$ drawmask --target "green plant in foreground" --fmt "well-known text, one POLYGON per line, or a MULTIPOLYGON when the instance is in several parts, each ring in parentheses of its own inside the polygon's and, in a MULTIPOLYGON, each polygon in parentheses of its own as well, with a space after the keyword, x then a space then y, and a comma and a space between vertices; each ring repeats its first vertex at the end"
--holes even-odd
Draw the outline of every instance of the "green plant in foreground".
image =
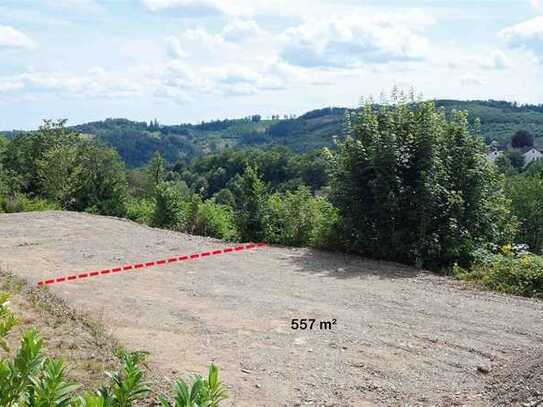
MULTIPOLYGON (((173 407, 218 407, 220 402, 228 398, 225 386, 220 382, 218 369, 214 364, 210 364, 207 379, 204 379, 200 376, 195 376, 191 386, 181 379, 177 380, 175 386, 175 395, 173 407)), ((166 398, 162 397, 160 399, 162 407, 170 407, 172 406, 166 398)))
MULTIPOLYGON (((131 407, 139 400, 144 399, 151 391, 145 380, 144 371, 141 367, 147 355, 145 352, 127 352, 119 349, 115 353, 121 364, 120 371, 108 373, 109 381, 95 392, 77 396, 76 391, 82 386, 67 381, 63 360, 47 358, 43 352, 43 341, 35 330, 29 330, 23 335, 20 346, 14 358, 0 357, 0 407, 131 407)), ((218 407, 220 402, 227 398, 225 387, 219 382, 218 368, 212 364, 209 368, 209 374, 206 380, 197 375, 190 390, 184 381, 177 380, 175 390, 175 407, 218 407)), ((0 348, 8 353, 9 349, 5 338, 15 325, 17 321, 14 315, 8 307, 9 295, 0 293, 0 348)), ((160 400, 161 406, 171 406, 163 396, 160 400)))
POLYGON ((148 354, 144 352, 127 352, 119 349, 115 354, 121 363, 121 371, 106 373, 110 380, 109 385, 105 385, 98 389, 96 394, 86 394, 73 403, 74 407, 128 407, 132 406, 134 402, 147 396, 150 390, 144 379, 144 372, 140 366, 148 354))
POLYGON ((7 306, 8 304, 9 294, 5 293, 0 295, 0 346, 4 351, 8 352, 9 348, 5 338, 11 330, 17 323, 17 319, 7 306))
POLYGON ((8 407, 13 406, 24 407, 31 406, 42 407, 57 406, 61 407, 70 405, 74 392, 81 386, 74 384, 70 384, 64 380, 65 373, 63 361, 48 358, 43 355, 42 350, 43 342, 35 330, 30 330, 23 336, 20 347, 14 359, 10 360, 4 358, 0 359, 0 405, 8 407))

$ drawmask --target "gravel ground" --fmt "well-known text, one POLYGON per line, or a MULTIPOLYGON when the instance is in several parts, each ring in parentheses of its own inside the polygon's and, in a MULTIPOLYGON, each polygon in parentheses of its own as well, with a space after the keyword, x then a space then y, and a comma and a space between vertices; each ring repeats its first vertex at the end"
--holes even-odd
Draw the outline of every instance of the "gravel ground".
MULTIPOLYGON (((88 313, 131 350, 151 351, 150 367, 167 380, 194 372, 203 373, 211 360, 220 366, 231 395, 228 406, 454 406, 535 405, 543 396, 542 360, 543 330, 543 302, 475 290, 448 279, 395 264, 305 249, 267 248, 206 258, 200 260, 56 285, 48 288, 77 311, 88 313), (291 330, 292 318, 314 318, 318 321, 338 320, 331 330, 291 330)), ((0 215, 0 266, 32 282, 62 274, 70 274, 205 250, 225 247, 225 242, 155 229, 116 219, 69 212, 43 212, 0 215)))

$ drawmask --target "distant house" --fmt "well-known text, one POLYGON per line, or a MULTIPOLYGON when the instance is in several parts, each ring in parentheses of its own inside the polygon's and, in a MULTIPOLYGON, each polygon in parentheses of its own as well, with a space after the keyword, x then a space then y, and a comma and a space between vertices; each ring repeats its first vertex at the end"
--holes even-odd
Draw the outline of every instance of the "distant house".
MULTIPOLYGON (((523 156, 524 162, 524 167, 528 166, 531 162, 539 160, 543 158, 543 153, 539 150, 534 147, 526 147, 518 149, 513 149, 513 151, 517 151, 523 156)), ((485 155, 489 161, 495 162, 497 158, 503 155, 504 151, 493 148, 485 155)))
POLYGON ((493 162, 500 156, 503 154, 503 151, 495 150, 493 150, 487 153, 487 159, 488 159, 493 162))
POLYGON ((522 154, 524 158, 524 165, 525 167, 532 162, 540 159, 543 158, 543 153, 535 148, 531 147, 526 151, 522 154))

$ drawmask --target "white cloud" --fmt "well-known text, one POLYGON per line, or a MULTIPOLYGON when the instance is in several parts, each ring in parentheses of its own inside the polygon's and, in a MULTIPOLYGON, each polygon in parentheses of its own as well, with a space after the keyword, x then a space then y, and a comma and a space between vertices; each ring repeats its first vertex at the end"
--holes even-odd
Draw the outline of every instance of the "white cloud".
POLYGON ((236 2, 229 1, 229 2, 218 0, 141 0, 142 4, 149 10, 153 12, 168 11, 173 11, 182 16, 191 17, 198 17, 229 14, 235 13, 238 9, 234 3, 236 2))
POLYGON ((515 57, 511 58, 509 54, 513 54, 514 51, 505 52, 499 49, 491 50, 478 50, 476 54, 459 53, 447 48, 443 48, 439 54, 434 54, 432 59, 436 67, 442 67, 444 60, 448 69, 463 72, 470 72, 474 70, 489 71, 503 71, 513 67, 512 61, 515 57))
POLYGON ((11 48, 28 49, 32 49, 36 47, 37 43, 25 34, 21 32, 10 26, 0 25, 0 48, 11 48))
POLYGON ((464 66, 464 68, 470 68, 477 67, 484 70, 503 70, 508 68, 512 65, 508 57, 503 51, 499 50, 494 50, 486 55, 484 55, 466 59, 464 64, 459 64, 464 66))
POLYGON ((224 47, 224 40, 222 36, 218 34, 213 34, 201 28, 195 29, 190 29, 184 32, 181 36, 182 43, 187 43, 202 46, 206 48, 211 50, 224 47))
POLYGON ((510 66, 510 62, 508 58, 504 52, 500 50, 494 50, 491 54, 488 65, 486 66, 483 63, 483 67, 489 67, 487 68, 500 70, 505 69, 510 66))
POLYGON ((460 80, 461 85, 467 87, 476 87, 483 86, 485 83, 482 79, 474 75, 469 74, 461 77, 460 80))
POLYGON ((255 66, 231 63, 219 66, 210 66, 196 67, 184 62, 177 60, 169 63, 162 76, 159 93, 161 97, 173 96, 180 92, 184 95, 199 95, 203 94, 228 96, 233 95, 251 95, 267 90, 275 90, 284 89, 288 81, 296 80, 297 76, 281 62, 273 61, 255 66))
POLYGON ((538 57, 543 58, 543 15, 506 28, 501 31, 499 35, 510 47, 530 50, 538 57))
POLYGON ((187 56, 185 51, 184 51, 178 38, 173 36, 170 36, 165 39, 166 42, 167 52, 170 57, 174 59, 179 59, 184 58, 187 56))
POLYGON ((235 19, 227 24, 224 28, 222 32, 222 36, 225 41, 236 42, 247 40, 252 40, 257 39, 265 35, 265 31, 261 29, 255 21, 251 20, 235 19))
POLYGON ((281 53, 282 57, 291 64, 308 67, 335 67, 348 68, 373 63, 385 63, 393 61, 404 61, 421 60, 426 56, 429 49, 429 41, 415 30, 396 18, 376 16, 377 17, 341 16, 328 19, 324 21, 310 20, 297 27, 289 29, 283 35, 285 46, 281 53))
POLYGON ((43 93, 56 95, 62 98, 85 98, 92 97, 107 98, 128 97, 143 94, 142 81, 135 78, 128 78, 125 72, 118 75, 107 71, 99 66, 81 74, 67 74, 56 72, 28 72, 16 75, 0 77, 0 93, 10 94, 14 92, 25 95, 35 95, 43 93))

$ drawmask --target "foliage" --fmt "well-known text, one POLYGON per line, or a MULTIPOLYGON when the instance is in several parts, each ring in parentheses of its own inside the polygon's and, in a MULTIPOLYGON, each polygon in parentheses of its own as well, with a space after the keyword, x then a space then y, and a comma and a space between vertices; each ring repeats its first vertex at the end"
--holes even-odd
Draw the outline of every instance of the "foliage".
POLYGON ((518 220, 520 224, 516 237, 516 241, 525 243, 529 245, 530 250, 536 253, 542 253, 543 247, 543 179, 539 176, 529 176, 521 175, 509 179, 507 192, 512 202, 512 212, 518 220))
MULTIPOLYGON (((23 335, 18 351, 12 359, 7 356, 0 358, 0 405, 4 407, 132 407, 150 394, 150 388, 145 379, 142 365, 147 354, 143 352, 127 352, 120 349, 115 352, 121 366, 120 371, 107 373, 109 381, 100 387, 96 392, 77 395, 80 384, 70 383, 66 378, 66 370, 61 360, 47 357, 43 351, 43 341, 35 330, 30 330, 23 335)), ((219 381, 218 368, 211 363, 208 376, 205 380, 198 376, 189 395, 193 402, 189 403, 184 397, 188 388, 184 381, 180 380, 176 382, 175 406, 206 407, 219 407, 220 402, 227 399, 226 387, 219 381)), ((7 354, 9 350, 5 338, 15 325, 17 321, 13 313, 8 308, 8 294, 0 294, 0 346, 7 354)), ((157 402, 164 406, 170 406, 167 400, 163 395, 157 402)))
POLYGON ((236 205, 236 200, 234 195, 231 190, 227 188, 224 188, 220 190, 220 191, 213 195, 213 199, 214 199, 216 203, 234 208, 236 205))
POLYGON ((504 153, 499 156, 495 161, 495 163, 496 167, 501 174, 507 177, 510 177, 518 174, 519 173, 519 169, 514 166, 513 165, 507 154, 504 153))
POLYGON ((184 226, 186 214, 183 205, 186 198, 180 185, 170 182, 165 182, 160 184, 156 187, 154 197, 155 201, 155 205, 151 223, 154 227, 164 227, 179 230, 184 226))
POLYGON ((518 130, 513 136, 511 140, 511 144, 513 148, 515 148, 532 147, 534 144, 534 137, 529 131, 525 130, 518 130))
POLYGON ((137 167, 149 162, 154 152, 159 151, 166 160, 173 162, 192 158, 199 152, 199 148, 194 144, 189 136, 186 128, 177 126, 170 126, 166 130, 161 126, 150 126, 143 122, 135 122, 124 119, 107 119, 103 121, 88 123, 83 125, 75 126, 75 130, 81 133, 93 135, 97 141, 115 149, 128 167, 137 167))
POLYGON ((148 188, 148 192, 152 192, 159 184, 165 181, 165 162, 160 153, 156 151, 152 156, 150 161, 145 168, 148 188))
POLYGON ((37 167, 40 189, 45 197, 50 200, 57 203, 63 208, 70 208, 74 202, 75 192, 81 176, 81 168, 79 164, 79 150, 74 146, 63 145, 54 147, 44 153, 42 158, 37 163, 37 167))
POLYGON ((478 254, 470 269, 460 267, 456 264, 453 270, 457 278, 482 285, 490 289, 506 293, 530 297, 543 298, 543 258, 525 251, 525 247, 506 245, 501 247, 498 253, 493 253, 489 251, 483 251, 478 254))
MULTIPOLYGON (((3 164, 5 151, 8 143, 6 139, 0 136, 0 204, 4 199, 8 191, 8 181, 6 171, 3 164)), ((1 207, 0 210, 1 212, 1 207)))
POLYGON ((132 198, 127 201, 126 210, 126 217, 136 222, 144 224, 151 224, 153 219, 153 215, 155 211, 155 204, 153 200, 146 198, 132 198))
POLYGON ((0 348, 6 352, 10 350, 7 341, 5 339, 11 330, 16 324, 17 320, 15 316, 8 307, 9 294, 5 293, 0 293, 0 348))
POLYGON ((265 205, 263 222, 264 226, 264 237, 267 242, 278 243, 295 246, 310 246, 325 247, 329 240, 337 218, 334 208, 324 199, 312 197, 307 187, 301 187, 294 192, 276 193, 270 196, 265 205))
POLYGON ((37 132, 29 133, 22 133, 9 142, 3 157, 3 164, 8 176, 10 191, 16 191, 33 196, 40 194, 42 184, 39 173, 40 162, 46 158, 46 154, 51 150, 64 146, 73 146, 77 141, 78 137, 76 133, 65 127, 65 120, 53 121, 46 120, 37 132))
POLYGON ((228 398, 225 386, 220 382, 218 369, 214 364, 210 364, 208 372, 208 376, 205 380, 200 376, 195 376, 191 385, 181 379, 176 381, 175 387, 174 404, 172 404, 164 397, 160 398, 162 407, 218 407, 220 403, 228 398))
POLYGON ((432 268, 447 267, 457 260, 464 264, 470 261, 471 252, 485 242, 508 242, 512 228, 508 214, 508 203, 502 192, 502 183, 494 168, 484 157, 485 149, 477 134, 470 133, 466 113, 456 112, 448 116, 431 102, 415 103, 406 98, 398 97, 395 105, 377 109, 368 103, 362 112, 351 115, 348 130, 350 136, 339 148, 333 160, 332 199, 338 208, 345 237, 352 249, 364 255, 432 268))
POLYGON ((232 207, 215 203, 211 200, 208 200, 199 204, 197 209, 197 213, 194 225, 191 228, 194 234, 213 237, 226 240, 235 240, 237 237, 237 231, 234 219, 234 213, 232 207))
MULTIPOLYGON (((264 149, 285 146, 297 153, 308 152, 325 147, 335 148, 334 136, 342 137, 345 115, 354 111, 350 109, 334 107, 311 111, 295 119, 251 121, 251 118, 230 120, 218 120, 196 124, 160 125, 155 122, 149 123, 115 118, 74 126, 73 130, 110 147, 115 149, 129 168, 138 168, 148 163, 154 152, 159 151, 166 161, 170 163, 181 162, 188 163, 205 153, 220 151, 227 147, 234 148, 245 148, 257 145, 264 149)), ((481 119, 481 135, 489 143, 493 141, 505 148, 515 132, 522 129, 535 135, 535 145, 543 143, 543 107, 539 105, 520 105, 508 102, 491 100, 483 101, 436 100, 436 106, 445 108, 448 113, 456 110, 469 111, 468 124, 473 129, 476 124, 476 117, 481 119)), ((18 132, 7 132, 8 138, 15 138, 18 132)))
POLYGON ((248 241, 261 241, 263 237, 263 209, 267 192, 264 184, 258 174, 258 169, 252 166, 248 166, 245 171, 239 182, 239 192, 237 206, 236 219, 238 224, 238 228, 242 239, 248 241))
POLYGON ((517 150, 507 150, 504 154, 504 156, 509 162, 512 167, 518 172, 522 171, 524 167, 524 158, 521 152, 517 150))
POLYGON ((7 213, 22 212, 29 212, 38 211, 55 210, 62 209, 55 203, 38 197, 34 198, 30 198, 20 193, 16 193, 13 195, 9 195, 4 198, 0 198, 0 210, 7 213))
POLYGON ((57 406, 69 406, 72 395, 79 386, 64 381, 65 371, 62 361, 46 358, 42 352, 43 341, 34 330, 30 330, 23 336, 20 347, 13 360, 2 358, 0 362, 0 405, 8 407, 13 406, 38 406, 42 407, 57 406))
POLYGON ((124 216, 126 211, 127 186, 123 163, 120 160, 118 155, 114 150, 105 148, 93 142, 82 142, 79 147, 79 158, 81 170, 78 184, 76 190, 73 209, 78 210, 85 210, 100 214, 118 216, 124 216))
POLYGON ((144 380, 144 372, 140 366, 147 354, 143 352, 127 352, 119 349, 115 354, 121 363, 121 371, 106 373, 109 378, 109 383, 99 388, 95 394, 86 394, 78 399, 75 403, 75 407, 96 407, 100 406, 117 407, 130 407, 135 402, 147 396, 150 390, 149 386, 144 380))
POLYGON ((26 203, 22 196, 39 201, 48 199, 64 209, 87 211, 109 215, 123 216, 125 212, 125 203, 127 187, 123 165, 115 151, 103 147, 91 140, 84 140, 76 133, 65 127, 65 120, 55 121, 45 121, 38 131, 20 134, 8 143, 4 153, 0 155, 0 170, 4 169, 7 182, 4 201, 16 211, 19 207, 9 202, 19 202, 26 203))

